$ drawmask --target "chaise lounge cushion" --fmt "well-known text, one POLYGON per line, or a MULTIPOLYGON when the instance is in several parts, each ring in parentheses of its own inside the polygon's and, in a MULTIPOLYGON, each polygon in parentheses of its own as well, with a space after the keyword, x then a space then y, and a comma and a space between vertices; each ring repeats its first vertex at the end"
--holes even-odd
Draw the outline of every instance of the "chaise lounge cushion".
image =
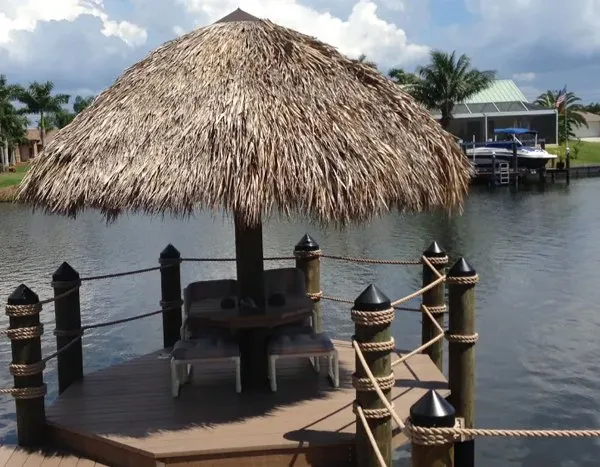
POLYGON ((194 360, 227 358, 239 356, 239 348, 234 342, 222 339, 211 337, 203 337, 198 339, 178 340, 175 344, 171 354, 175 360, 194 360))
POLYGON ((326 333, 312 334, 314 333, 293 333, 289 334, 282 334, 274 337, 269 346, 269 353, 273 355, 290 355, 294 354, 303 355, 307 355, 313 353, 326 353, 334 350, 334 346, 331 340, 326 333))

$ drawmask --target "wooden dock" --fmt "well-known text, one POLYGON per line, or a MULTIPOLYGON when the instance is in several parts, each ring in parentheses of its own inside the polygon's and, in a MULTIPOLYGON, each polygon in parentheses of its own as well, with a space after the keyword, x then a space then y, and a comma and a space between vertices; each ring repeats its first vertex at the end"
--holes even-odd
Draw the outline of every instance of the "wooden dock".
MULTIPOLYGON (((354 464, 355 416, 351 408, 356 395, 350 381, 355 367, 355 354, 350 342, 335 341, 340 356, 340 389, 331 388, 322 367, 322 375, 317 375, 311 370, 308 359, 282 360, 278 372, 278 392, 235 394, 233 369, 207 364, 195 366, 191 384, 183 387, 178 400, 171 397, 169 361, 162 350, 85 376, 82 382, 74 384, 47 409, 49 440, 52 444, 111 466, 196 466, 349 466, 354 464)), ((403 419, 407 417, 410 406, 430 389, 437 389, 443 397, 449 394, 446 379, 427 355, 417 354, 406 362, 395 367, 396 385, 392 392, 395 408, 403 419)), ((394 445, 399 446, 405 442, 403 435, 397 430, 394 434, 394 445)))
MULTIPOLYGON (((572 179, 595 177, 600 177, 600 165, 576 165, 569 168, 564 168, 560 169, 551 167, 548 167, 543 170, 530 171, 525 169, 519 170, 518 174, 520 183, 543 183, 548 182, 553 183, 559 180, 563 180, 568 181, 572 179)), ((501 182, 501 176, 499 171, 494 172, 492 169, 477 169, 472 181, 475 184, 480 184, 511 185, 514 181, 516 174, 515 169, 509 168, 503 178, 505 183, 501 182)))
POLYGON ((87 458, 67 453, 50 450, 46 451, 42 450, 28 451, 16 446, 0 446, 0 467, 108 467, 104 464, 95 462, 87 458))

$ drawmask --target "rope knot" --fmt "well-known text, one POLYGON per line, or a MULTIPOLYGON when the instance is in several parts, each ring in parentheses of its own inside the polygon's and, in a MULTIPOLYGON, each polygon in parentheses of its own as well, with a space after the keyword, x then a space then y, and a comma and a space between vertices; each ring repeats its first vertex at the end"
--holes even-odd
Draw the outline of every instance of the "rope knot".
POLYGON ((5 305, 5 314, 10 317, 14 317, 31 316, 36 315, 40 313, 42 309, 42 303, 34 303, 36 304, 20 305, 5 305))
POLYGON ((390 309, 379 311, 363 311, 352 308, 351 313, 352 321, 359 325, 366 326, 380 326, 389 324, 394 321, 395 311, 393 307, 389 308, 390 309))

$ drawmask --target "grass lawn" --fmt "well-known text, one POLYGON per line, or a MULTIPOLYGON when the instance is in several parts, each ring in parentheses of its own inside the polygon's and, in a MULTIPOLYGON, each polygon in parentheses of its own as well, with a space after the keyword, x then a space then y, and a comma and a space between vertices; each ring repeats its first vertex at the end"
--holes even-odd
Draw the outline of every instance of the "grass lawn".
MULTIPOLYGON (((572 157, 577 151, 577 155, 571 159, 571 165, 585 165, 600 164, 600 143, 594 142, 578 142, 574 141, 569 143, 572 157)), ((550 146, 546 148, 548 152, 564 157, 565 151, 564 145, 562 146, 550 146)))
POLYGON ((16 167, 16 172, 8 172, 0 173, 0 188, 4 188, 14 186, 19 184, 29 168, 29 164, 23 164, 16 167))

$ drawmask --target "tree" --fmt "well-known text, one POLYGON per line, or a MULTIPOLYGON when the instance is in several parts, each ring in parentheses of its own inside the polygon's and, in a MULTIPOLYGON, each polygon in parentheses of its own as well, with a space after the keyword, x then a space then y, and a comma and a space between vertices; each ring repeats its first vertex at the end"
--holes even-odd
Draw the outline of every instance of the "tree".
POLYGON ((45 129, 50 131, 51 127, 61 129, 68 125, 75 118, 75 114, 66 110, 61 108, 61 110, 52 114, 49 120, 45 122, 45 129), (49 124, 51 126, 46 126, 49 124))
POLYGON ((595 103, 593 102, 583 107, 584 110, 591 113, 598 114, 600 115, 600 103, 595 103))
POLYGON ((19 90, 18 86, 9 84, 5 75, 0 75, 0 168, 4 168, 10 165, 9 148, 23 139, 27 123, 27 119, 18 112, 12 104, 16 100, 19 90))
POLYGON ((25 112, 39 115, 41 140, 42 147, 45 147, 45 117, 51 114, 62 111, 62 105, 68 103, 70 96, 65 94, 61 94, 51 95, 55 85, 49 81, 44 83, 33 82, 25 89, 21 88, 18 93, 18 100, 24 104, 25 108, 25 112))
POLYGON ((388 77, 397 84, 402 85, 413 85, 417 83, 420 79, 415 74, 404 71, 402 68, 391 68, 388 73, 388 77))
POLYGON ((377 70, 377 66, 375 62, 367 60, 367 58, 365 54, 361 54, 355 61, 359 63, 363 64, 377 70))
POLYGON ((83 97, 78 95, 77 97, 76 95, 73 105, 73 109, 75 113, 75 114, 79 114, 81 112, 92 103, 95 98, 95 96, 89 96, 83 97))
MULTIPOLYGON (((581 112, 585 109, 578 103, 582 100, 572 92, 567 92, 566 99, 563 101, 558 109, 559 113, 558 131, 559 137, 559 144, 565 143, 568 138, 575 138, 574 128, 577 126, 583 126, 588 127, 587 121, 581 112), (567 109, 567 119, 565 125, 565 109, 567 109)), ((548 90, 536 98, 534 103, 543 107, 552 109, 556 108, 556 102, 559 96, 559 90, 548 90)))
POLYGON ((472 67, 470 58, 464 54, 457 57, 456 52, 448 53, 435 50, 430 53, 430 64, 417 68, 417 74, 420 79, 411 86, 411 94, 420 102, 429 109, 435 109, 441 111, 441 126, 447 130, 453 118, 453 112, 455 105, 467 99, 477 93, 489 87, 495 78, 495 71, 480 71, 472 67))

